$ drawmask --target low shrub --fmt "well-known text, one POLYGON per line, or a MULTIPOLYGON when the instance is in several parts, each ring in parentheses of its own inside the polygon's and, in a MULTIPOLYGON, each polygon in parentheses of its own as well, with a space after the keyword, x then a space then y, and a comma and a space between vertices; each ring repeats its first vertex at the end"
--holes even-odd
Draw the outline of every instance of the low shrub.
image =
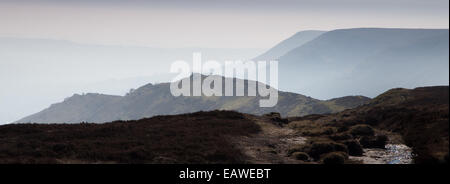
POLYGON ((350 129, 346 126, 342 126, 337 128, 337 132, 345 132, 349 130, 350 129))
POLYGON ((363 149, 361 145, 358 141, 354 140, 346 140, 348 141, 344 141, 343 144, 345 144, 347 146, 348 150, 348 154, 352 156, 361 156, 363 153, 363 149))
POLYGON ((326 135, 330 135, 334 133, 335 131, 333 128, 329 127, 327 128, 326 128, 323 130, 321 134, 326 135))
POLYGON ((388 139, 386 135, 378 135, 376 136, 363 136, 359 141, 361 145, 365 148, 380 148, 384 149, 387 141, 388 141, 388 139))
POLYGON ((266 114, 263 116, 269 117, 272 121, 277 122, 283 124, 287 124, 289 122, 288 119, 284 118, 282 118, 280 113, 276 112, 272 112, 268 114, 266 114))
POLYGON ((343 144, 330 141, 326 142, 316 142, 311 144, 309 150, 307 150, 307 153, 313 158, 317 160, 319 159, 322 154, 324 154, 332 152, 339 151, 343 152, 348 153, 348 151, 347 146, 343 144))
POLYGON ((332 153, 327 153, 327 154, 323 156, 322 161, 323 164, 344 164, 346 159, 342 152, 330 152, 332 153))
POLYGON ((302 131, 302 135, 307 136, 313 136, 313 137, 325 135, 331 135, 335 133, 336 132, 334 127, 322 127, 318 126, 318 127, 309 128, 309 129, 302 131))
POLYGON ((295 152, 304 152, 310 149, 309 148, 307 145, 296 145, 294 146, 289 148, 288 151, 288 156, 292 156, 295 152))
POLYGON ((373 136, 375 134, 374 130, 371 126, 363 124, 359 124, 359 125, 352 126, 350 129, 350 133, 354 136, 373 136))
POLYGON ((330 135, 329 138, 335 141, 341 141, 351 139, 354 137, 351 134, 347 133, 338 133, 336 134, 330 135))
POLYGON ((295 159, 305 161, 309 160, 309 155, 307 153, 303 152, 296 152, 292 154, 292 155, 295 159))

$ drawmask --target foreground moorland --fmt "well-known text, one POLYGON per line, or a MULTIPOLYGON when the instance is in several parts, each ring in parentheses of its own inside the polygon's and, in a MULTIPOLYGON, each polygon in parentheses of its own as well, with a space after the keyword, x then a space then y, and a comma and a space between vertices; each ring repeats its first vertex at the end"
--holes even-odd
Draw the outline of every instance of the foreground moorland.
POLYGON ((367 104, 337 113, 324 115, 311 115, 299 117, 282 118, 279 113, 271 113, 259 116, 229 111, 214 111, 166 116, 158 116, 138 120, 122 121, 100 124, 89 123, 69 124, 13 124, 0 126, 0 163, 300 163, 350 164, 373 163, 448 163, 448 141, 449 137, 448 104, 449 91, 447 86, 437 86, 412 89, 392 89, 373 99, 367 104), (392 145, 411 148, 411 161, 407 159, 387 158, 392 145), (372 153, 383 153, 373 158, 368 158, 372 153))
POLYGON ((212 111, 173 116, 161 116, 135 121, 120 121, 102 124, 83 123, 79 124, 21 124, 0 126, 0 163, 6 163, 236 163, 245 162, 244 155, 228 141, 228 136, 244 136, 261 131, 255 123, 245 118, 243 114, 229 111, 212 111))
MULTIPOLYGON (((291 118, 290 126, 303 134, 310 137, 314 140, 329 141, 346 144, 350 148, 357 144, 348 140, 352 138, 358 140, 357 143, 366 148, 384 148, 386 143, 405 144, 412 148, 412 154, 415 163, 447 163, 449 152, 449 90, 448 86, 437 86, 435 87, 427 87, 417 88, 412 90, 399 88, 390 90, 378 96, 369 103, 353 109, 343 111, 339 113, 327 115, 314 115, 297 118, 291 118)), ((355 149, 355 156, 363 154, 357 149, 355 149)))

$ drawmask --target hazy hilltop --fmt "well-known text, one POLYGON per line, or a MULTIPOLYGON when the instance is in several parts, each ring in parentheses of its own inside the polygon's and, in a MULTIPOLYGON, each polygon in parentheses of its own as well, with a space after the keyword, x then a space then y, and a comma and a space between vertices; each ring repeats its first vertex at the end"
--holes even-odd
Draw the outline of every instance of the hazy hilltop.
POLYGON ((31 115, 24 119, 29 120, 34 120, 29 122, 46 122, 50 123, 61 122, 82 122, 90 119, 96 117, 98 112, 103 108, 108 106, 113 105, 123 97, 110 95, 88 93, 82 95, 76 94, 72 96, 67 98, 61 103, 54 104, 37 114, 31 115))
MULTIPOLYGON (((310 114, 320 114, 337 112, 364 104, 371 99, 361 96, 347 97, 323 101, 299 94, 280 91, 277 105, 270 108, 259 108, 259 99, 267 99, 267 97, 255 96, 213 96, 209 97, 205 96, 196 97, 192 96, 184 96, 174 97, 170 92, 170 83, 161 83, 159 84, 148 84, 137 89, 123 97, 98 95, 89 94, 82 96, 78 95, 68 98, 63 102, 55 104, 40 112, 17 121, 21 123, 27 122, 48 123, 76 123, 84 121, 89 122, 105 122, 117 120, 130 120, 159 115, 163 115, 178 114, 201 111, 219 110, 235 110, 241 112, 259 115, 272 112, 279 112, 284 116, 300 116, 310 114)), ((248 80, 243 80, 246 89, 248 89, 248 80)), ((236 81, 242 79, 234 79, 236 87, 236 81)))
POLYGON ((312 30, 308 30, 306 31, 301 31, 281 42, 275 46, 259 56, 254 59, 255 61, 262 60, 264 61, 275 60, 284 55, 290 51, 312 40, 316 38, 325 32, 325 31, 312 30))
MULTIPOLYGON (((359 98, 335 101, 319 101, 341 96, 358 95, 373 97, 389 89, 401 87, 406 88, 449 84, 449 36, 448 29, 397 29, 375 28, 356 28, 335 30, 326 32, 314 31, 302 31, 287 39, 258 57, 262 59, 279 58, 279 89, 286 92, 280 92, 279 104, 271 109, 255 108, 259 100, 255 97, 235 98, 215 97, 201 98, 202 105, 191 110, 185 106, 190 103, 199 103, 195 97, 178 99, 167 96, 168 83, 143 86, 139 91, 145 94, 149 91, 157 91, 153 95, 121 97, 118 103, 99 113, 95 118, 82 117, 78 120, 108 121, 117 118, 133 119, 158 114, 169 114, 191 112, 198 110, 228 109, 257 114, 273 111, 280 112, 285 116, 295 116, 316 113, 334 112, 355 106, 350 101, 354 101, 359 105, 359 98), (142 105, 133 112, 121 109, 125 106, 133 107, 133 98, 137 98, 147 103, 160 104, 159 107, 142 105), (182 104, 178 108, 169 104, 182 104), (306 95, 299 98, 298 94, 306 95)), ((1 106, 9 111, 0 111, 0 116, 8 121, 16 119, 40 110, 48 105, 74 93, 81 93, 87 90, 106 94, 123 95, 125 90, 146 84, 157 78, 158 82, 170 80, 173 76, 168 74, 170 63, 183 58, 190 63, 193 51, 203 51, 203 60, 214 59, 221 60, 248 57, 254 57, 255 49, 164 49, 141 47, 109 46, 79 44, 65 41, 30 39, 8 39, 2 38, 0 42, 0 80, 8 90, 1 91, 1 106), (135 76, 122 82, 111 81, 102 83, 93 79, 106 80, 112 78, 119 79, 130 78, 127 76, 135 76), (133 78, 154 72, 152 77, 133 78), (8 80, 12 70, 16 76, 13 80, 8 80), (90 82, 89 88, 82 84, 90 82), (21 102, 16 101, 17 96, 21 97, 21 102)))
POLYGON ((88 92, 123 95, 131 88, 136 88, 148 83, 163 82, 170 81, 174 76, 169 73, 171 63, 177 60, 184 60, 188 63, 192 62, 192 52, 202 52, 203 60, 212 59, 220 61, 238 59, 242 60, 252 58, 261 53, 264 49, 230 48, 161 48, 126 45, 106 45, 79 43, 70 41, 46 39, 0 37, 0 82, 5 90, 0 91, 0 124, 11 122, 27 115, 38 111, 57 101, 61 101, 66 97, 76 93, 88 92))
POLYGON ((448 48, 449 42, 448 29, 396 29, 374 28, 357 28, 353 29, 343 29, 326 32, 314 39, 292 50, 280 57, 280 90, 292 91, 324 99, 339 96, 353 94, 360 94, 373 97, 382 92, 395 87, 405 87, 410 88, 431 85, 448 85, 449 65, 449 55, 448 48))

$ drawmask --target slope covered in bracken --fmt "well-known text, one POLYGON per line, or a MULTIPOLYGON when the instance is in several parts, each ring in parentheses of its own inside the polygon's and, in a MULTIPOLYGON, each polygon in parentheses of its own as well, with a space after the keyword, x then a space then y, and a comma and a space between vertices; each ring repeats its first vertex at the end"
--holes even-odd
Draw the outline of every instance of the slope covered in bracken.
POLYGON ((400 134, 405 144, 409 146, 413 149, 415 163, 441 163, 448 162, 449 144, 449 86, 435 86, 433 87, 424 87, 412 89, 403 89, 399 88, 390 90, 380 95, 367 104, 357 108, 343 111, 339 113, 323 116, 317 116, 311 119, 315 126, 335 127, 339 130, 345 130, 352 126, 357 125, 365 124, 387 132, 391 132, 400 134))
POLYGON ((439 162, 448 162, 449 144, 449 90, 448 86, 441 86, 437 87, 424 87, 411 90, 401 89, 394 89, 387 92, 377 98, 367 107, 361 108, 366 116, 359 116, 369 123, 373 124, 383 129, 401 133, 406 144, 412 147, 416 155, 415 161, 420 163, 439 162))
POLYGON ((231 111, 213 111, 171 116, 157 116, 152 118, 133 121, 119 121, 102 124, 90 124, 86 123, 74 124, 17 124, 0 126, 0 163, 246 163, 245 155, 230 142, 230 138, 237 136, 246 136, 259 132, 261 128, 242 114, 231 111))

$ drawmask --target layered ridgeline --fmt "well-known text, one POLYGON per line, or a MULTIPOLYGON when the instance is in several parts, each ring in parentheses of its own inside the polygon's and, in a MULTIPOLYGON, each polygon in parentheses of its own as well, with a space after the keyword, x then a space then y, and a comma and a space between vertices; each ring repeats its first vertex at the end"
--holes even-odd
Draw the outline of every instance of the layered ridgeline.
POLYGON ((292 36, 285 40, 284 40, 275 46, 259 56, 254 59, 255 61, 260 60, 275 60, 284 55, 290 51, 312 40, 316 38, 325 32, 325 31, 312 30, 309 30, 305 31, 301 31, 292 36))
POLYGON ((5 123, 13 121, 42 109, 48 105, 66 97, 71 94, 86 91, 92 91, 100 93, 120 95, 125 93, 129 89, 144 85, 148 83, 163 82, 169 81, 174 75, 169 73, 171 64, 176 60, 192 61, 193 52, 201 52, 204 60, 215 60, 219 61, 230 60, 243 60, 247 58, 252 58, 261 53, 264 49, 240 48, 163 48, 126 45, 103 45, 83 43, 62 40, 4 37, 0 37, 0 83, 3 89, 0 95, 0 123, 5 123), (20 103, 16 100, 20 98, 20 103))
POLYGON ((117 120, 131 120, 158 115, 165 115, 178 114, 201 111, 220 110, 235 110, 240 112, 258 115, 273 112, 278 112, 285 116, 299 116, 311 114, 320 114, 337 112, 364 104, 371 99, 361 96, 350 96, 323 101, 299 94, 279 91, 278 96, 278 102, 276 106, 268 108, 263 108, 259 106, 260 99, 266 99, 269 97, 253 96, 248 96, 247 91, 249 87, 248 80, 233 79, 235 89, 237 81, 243 82, 246 96, 180 96, 176 97, 171 94, 170 89, 170 83, 148 84, 137 89, 124 96, 114 96, 98 94, 75 95, 40 112, 24 118, 16 122, 19 123, 35 122, 38 123, 64 123, 95 122, 99 123, 117 120))
MULTIPOLYGON (((389 89, 400 87, 410 88, 433 85, 448 85, 449 65, 449 34, 448 29, 393 29, 371 28, 358 28, 356 29, 343 29, 326 32, 305 43, 299 41, 299 46, 279 57, 280 89, 299 93, 323 99, 346 95, 357 94, 373 97, 389 89)), ((266 55, 257 58, 261 60, 274 58, 266 55)))

